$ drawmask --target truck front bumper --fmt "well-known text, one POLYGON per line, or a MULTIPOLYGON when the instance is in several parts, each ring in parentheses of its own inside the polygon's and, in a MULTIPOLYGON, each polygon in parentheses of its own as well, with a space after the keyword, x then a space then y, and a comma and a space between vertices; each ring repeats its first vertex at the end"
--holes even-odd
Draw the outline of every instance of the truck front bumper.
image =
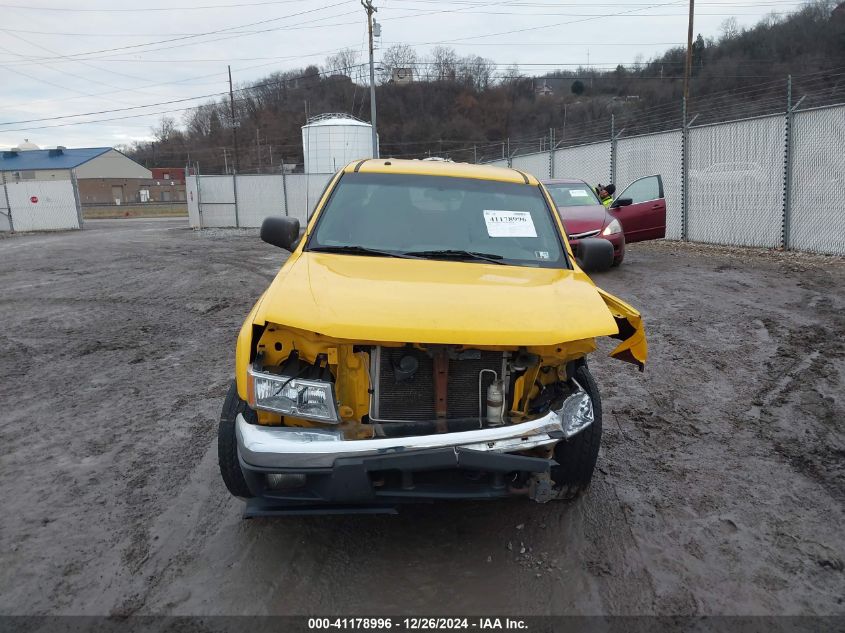
POLYGON ((362 511, 391 511, 396 503, 442 499, 494 498, 515 494, 509 484, 515 475, 547 474, 555 462, 546 458, 513 454, 530 449, 553 444, 564 437, 561 419, 557 413, 551 412, 538 419, 518 424, 469 431, 410 437, 358 440, 343 440, 339 433, 317 429, 260 426, 248 423, 240 414, 237 418, 236 429, 239 458, 244 476, 254 498, 248 501, 245 517, 295 513, 362 511))

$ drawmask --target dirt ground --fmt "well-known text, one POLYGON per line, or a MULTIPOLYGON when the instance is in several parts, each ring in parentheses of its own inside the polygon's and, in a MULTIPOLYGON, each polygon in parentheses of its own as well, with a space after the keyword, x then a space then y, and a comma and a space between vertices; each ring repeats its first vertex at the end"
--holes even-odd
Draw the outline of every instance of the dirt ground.
POLYGON ((604 399, 605 433, 596 476, 589 493, 576 502, 539 505, 523 500, 414 507, 396 516, 337 516, 243 521, 241 502, 227 495, 216 467, 216 422, 233 365, 235 335, 244 316, 286 254, 259 241, 255 231, 190 231, 183 220, 87 221, 85 231, 0 238, 0 614, 449 614, 845 614, 845 436, 845 262, 834 258, 665 243, 631 246, 622 268, 594 276, 599 284, 643 311, 652 354, 645 372, 606 358, 612 342, 603 344, 591 363, 604 399))

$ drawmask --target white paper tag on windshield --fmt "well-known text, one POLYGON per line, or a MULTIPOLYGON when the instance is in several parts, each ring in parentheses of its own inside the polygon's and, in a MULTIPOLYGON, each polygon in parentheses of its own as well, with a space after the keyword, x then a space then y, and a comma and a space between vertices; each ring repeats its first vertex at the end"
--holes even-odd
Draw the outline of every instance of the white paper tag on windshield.
POLYGON ((589 197, 589 193, 586 191, 582 190, 572 189, 573 190, 569 190, 570 196, 573 197, 589 197))
POLYGON ((483 210, 487 231, 489 237, 537 237, 536 230, 530 212, 520 211, 488 210, 483 210))

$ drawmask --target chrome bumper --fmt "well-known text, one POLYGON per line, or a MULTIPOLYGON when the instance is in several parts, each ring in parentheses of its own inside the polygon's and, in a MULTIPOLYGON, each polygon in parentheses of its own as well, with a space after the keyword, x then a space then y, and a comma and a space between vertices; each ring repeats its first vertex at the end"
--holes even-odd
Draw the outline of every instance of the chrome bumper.
POLYGON ((538 419, 512 425, 468 431, 409 437, 359 440, 344 440, 338 431, 285 427, 270 427, 248 424, 240 413, 235 421, 239 456, 248 465, 263 468, 330 468, 336 459, 342 457, 356 457, 451 447, 486 452, 514 452, 555 443, 564 436, 561 417, 553 411, 538 419))

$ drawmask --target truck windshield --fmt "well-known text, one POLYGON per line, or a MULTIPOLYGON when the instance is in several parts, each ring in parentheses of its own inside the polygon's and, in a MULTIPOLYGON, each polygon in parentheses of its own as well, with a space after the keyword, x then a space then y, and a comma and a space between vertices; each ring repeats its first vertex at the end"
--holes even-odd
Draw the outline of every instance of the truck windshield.
POLYGON ((316 228, 305 250, 344 253, 356 255, 406 257, 455 260, 537 267, 568 267, 559 233, 539 187, 521 184, 448 177, 394 174, 353 174, 343 174, 318 220, 316 228))

